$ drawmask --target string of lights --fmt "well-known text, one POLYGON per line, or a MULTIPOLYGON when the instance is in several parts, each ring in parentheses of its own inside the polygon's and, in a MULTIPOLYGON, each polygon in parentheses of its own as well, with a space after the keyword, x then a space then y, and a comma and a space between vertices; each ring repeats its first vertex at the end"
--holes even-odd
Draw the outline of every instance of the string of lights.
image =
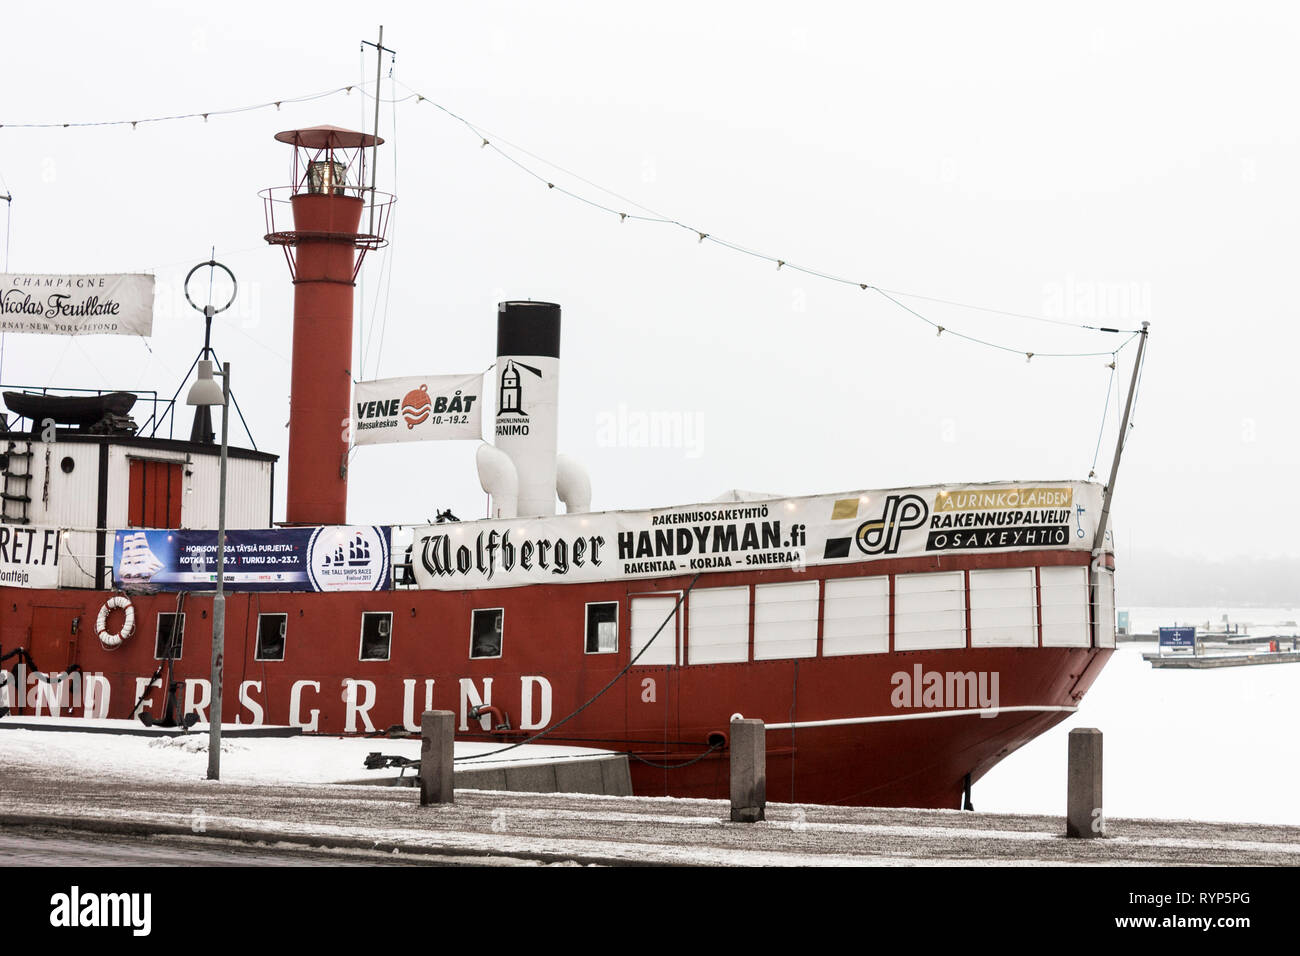
MULTIPOLYGON (((391 82, 409 91, 405 96, 380 99, 394 105, 406 102, 426 103, 467 128, 478 140, 481 149, 489 149, 549 189, 625 222, 629 221, 674 226, 695 236, 699 245, 708 242, 794 272, 874 293, 936 330, 938 338, 945 334, 984 347, 1025 356, 1027 363, 1034 358, 1090 358, 1112 356, 1123 350, 1140 333, 1136 330, 1087 324, 992 308, 893 289, 808 266, 747 247, 669 215, 662 214, 504 139, 405 84, 390 78, 391 82), (1119 348, 1095 351, 1051 352, 1028 350, 966 333, 940 323, 900 300, 902 298, 933 302, 955 307, 1099 333, 1129 334, 1119 348), (610 205, 559 184, 507 150, 525 155, 619 201, 623 206, 610 205)), ((370 99, 377 95, 366 88, 369 83, 358 82, 311 94, 222 109, 121 120, 50 123, 0 123, 0 129, 76 128, 129 126, 133 129, 140 125, 230 115, 322 99, 356 89, 370 99)))
MULTIPOLYGON (((874 284, 806 266, 744 246, 645 206, 567 170, 557 164, 508 141, 404 84, 394 83, 409 91, 407 95, 386 100, 395 104, 404 102, 427 103, 462 125, 477 137, 481 149, 489 149, 546 187, 602 212, 617 216, 620 222, 631 221, 675 226, 696 236, 698 244, 709 242, 742 254, 774 264, 778 271, 784 268, 828 281, 877 293, 895 306, 932 327, 940 338, 946 332, 952 337, 1004 352, 1025 356, 1027 363, 1034 358, 1086 358, 1111 357, 1129 345, 1140 333, 1136 330, 1102 326, 1013 312, 884 288, 874 284), (943 325, 903 302, 899 298, 910 298, 1087 331, 1128 336, 1118 348, 1092 351, 1048 352, 1022 349, 959 331, 943 325), (524 162, 498 144, 525 155, 584 183, 627 204, 619 208, 569 189, 524 162), (641 212, 626 211, 634 207, 641 212)), ((363 91, 365 96, 372 97, 374 93, 363 91)))
POLYGON ((348 93, 359 87, 358 83, 327 90, 295 97, 284 97, 266 102, 235 107, 123 120, 66 122, 14 123, 0 123, 0 128, 19 129, 75 128, 129 126, 134 129, 141 125, 200 118, 206 122, 210 117, 230 115, 271 108, 280 109, 283 104, 293 104, 314 101, 342 93, 348 93))

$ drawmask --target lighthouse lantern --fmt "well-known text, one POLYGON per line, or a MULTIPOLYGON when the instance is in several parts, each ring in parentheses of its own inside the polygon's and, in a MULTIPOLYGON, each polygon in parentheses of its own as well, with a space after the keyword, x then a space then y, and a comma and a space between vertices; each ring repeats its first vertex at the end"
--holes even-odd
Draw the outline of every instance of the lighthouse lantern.
POLYGON ((366 251, 384 246, 388 215, 395 197, 366 185, 366 152, 383 142, 376 136, 329 125, 281 132, 274 138, 293 147, 291 185, 262 190, 267 224, 266 241, 283 249, 294 283, 294 303, 286 523, 293 525, 340 525, 346 523, 348 446, 345 433, 351 394, 354 283, 366 251))

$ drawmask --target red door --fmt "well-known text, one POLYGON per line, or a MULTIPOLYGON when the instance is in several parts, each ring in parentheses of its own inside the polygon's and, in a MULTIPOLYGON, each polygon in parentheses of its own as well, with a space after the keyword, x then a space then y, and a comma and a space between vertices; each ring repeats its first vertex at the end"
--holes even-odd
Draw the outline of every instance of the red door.
POLYGON ((130 459, 128 526, 133 527, 164 528, 176 528, 180 526, 183 489, 183 463, 138 459, 130 459))
POLYGON ((31 633, 28 648, 29 654, 42 673, 62 673, 75 661, 76 636, 74 628, 79 632, 83 611, 79 608, 36 606, 33 610, 31 633))

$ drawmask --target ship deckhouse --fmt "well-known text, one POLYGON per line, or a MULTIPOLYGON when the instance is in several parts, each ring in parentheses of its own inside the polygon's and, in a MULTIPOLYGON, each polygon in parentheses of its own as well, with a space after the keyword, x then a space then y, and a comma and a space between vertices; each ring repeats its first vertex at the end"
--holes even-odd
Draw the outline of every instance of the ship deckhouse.
MULTIPOLYGON (((219 447, 212 442, 169 438, 157 411, 168 403, 149 397, 154 407, 141 426, 129 415, 138 396, 124 392, 88 396, 15 391, 3 393, 7 412, 0 424, 0 487, 4 529, 16 538, 22 529, 57 529, 59 587, 112 587, 113 531, 136 528, 215 529, 218 516, 219 447)), ((234 527, 254 529, 271 527, 275 454, 231 446, 228 452, 228 519, 234 527)), ((45 548, 45 543, 34 540, 19 547, 45 548)))

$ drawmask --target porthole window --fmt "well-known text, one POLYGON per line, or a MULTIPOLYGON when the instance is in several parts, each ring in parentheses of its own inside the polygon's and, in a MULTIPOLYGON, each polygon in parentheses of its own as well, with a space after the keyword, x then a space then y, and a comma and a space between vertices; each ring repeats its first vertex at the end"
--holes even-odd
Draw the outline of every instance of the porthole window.
POLYGON ((255 659, 261 661, 284 661, 287 627, 287 614, 259 614, 255 659))
POLYGON ((155 649, 155 660, 162 660, 172 659, 178 660, 182 657, 183 647, 183 637, 185 618, 185 613, 159 613, 155 649))
POLYGON ((602 602, 586 604, 586 634, 585 651, 590 654, 616 653, 618 648, 617 644, 618 624, 618 602, 602 602))
POLYGON ((470 655, 471 659, 490 658, 498 658, 502 656, 504 610, 500 608, 478 609, 473 611, 470 655))
POLYGON ((392 627, 392 612, 364 612, 362 618, 361 643, 359 661, 385 661, 390 660, 392 627))

